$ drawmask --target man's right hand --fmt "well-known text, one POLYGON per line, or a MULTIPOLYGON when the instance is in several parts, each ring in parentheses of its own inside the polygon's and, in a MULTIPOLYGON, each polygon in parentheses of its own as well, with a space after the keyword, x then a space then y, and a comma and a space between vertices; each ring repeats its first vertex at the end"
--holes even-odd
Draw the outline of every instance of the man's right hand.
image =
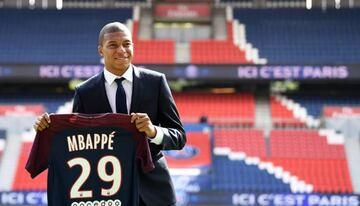
POLYGON ((38 119, 33 126, 33 128, 37 131, 41 131, 49 127, 50 122, 50 118, 48 113, 46 113, 42 114, 42 115, 38 117, 38 119))

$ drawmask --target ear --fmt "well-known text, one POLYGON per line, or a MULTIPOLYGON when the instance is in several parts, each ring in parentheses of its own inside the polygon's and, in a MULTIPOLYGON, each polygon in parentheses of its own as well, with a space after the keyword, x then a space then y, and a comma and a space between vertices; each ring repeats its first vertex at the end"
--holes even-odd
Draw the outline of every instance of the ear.
POLYGON ((103 57, 103 55, 102 46, 100 44, 98 47, 98 52, 101 57, 103 57))

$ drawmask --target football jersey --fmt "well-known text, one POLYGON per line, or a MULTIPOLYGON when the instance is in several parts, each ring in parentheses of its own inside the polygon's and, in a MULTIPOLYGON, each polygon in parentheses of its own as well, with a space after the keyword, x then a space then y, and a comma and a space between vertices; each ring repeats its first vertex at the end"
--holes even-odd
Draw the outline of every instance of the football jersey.
POLYGON ((37 133, 26 166, 26 168, 33 178, 43 171, 48 168, 48 206, 103 206, 107 205, 118 206, 138 206, 138 197, 139 199, 137 168, 139 165, 144 172, 151 171, 154 167, 151 156, 148 142, 145 133, 139 133, 134 123, 130 123, 131 116, 122 114, 110 114, 103 114, 92 115, 84 114, 72 114, 50 115, 51 122, 49 128, 37 133))

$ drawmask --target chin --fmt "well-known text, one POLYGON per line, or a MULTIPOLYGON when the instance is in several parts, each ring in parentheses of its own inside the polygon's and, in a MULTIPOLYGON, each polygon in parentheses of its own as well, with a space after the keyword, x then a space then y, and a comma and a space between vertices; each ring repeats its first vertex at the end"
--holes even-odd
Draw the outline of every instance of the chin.
POLYGON ((116 65, 116 67, 115 67, 117 71, 123 71, 127 69, 129 65, 130 64, 123 64, 121 65, 116 65))

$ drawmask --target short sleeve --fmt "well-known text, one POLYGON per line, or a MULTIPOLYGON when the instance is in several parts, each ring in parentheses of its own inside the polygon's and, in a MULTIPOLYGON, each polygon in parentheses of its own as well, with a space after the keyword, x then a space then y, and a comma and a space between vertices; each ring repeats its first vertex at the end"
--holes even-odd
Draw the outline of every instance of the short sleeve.
POLYGON ((152 158, 150 150, 149 144, 146 137, 141 135, 139 135, 138 142, 136 150, 136 156, 138 160, 139 160, 143 171, 145 172, 149 172, 155 168, 152 158))
POLYGON ((32 178, 34 178, 39 174, 48 168, 48 160, 50 153, 52 137, 52 133, 51 126, 50 127, 40 132, 37 132, 36 136, 31 149, 26 165, 26 169, 30 174, 32 178))

